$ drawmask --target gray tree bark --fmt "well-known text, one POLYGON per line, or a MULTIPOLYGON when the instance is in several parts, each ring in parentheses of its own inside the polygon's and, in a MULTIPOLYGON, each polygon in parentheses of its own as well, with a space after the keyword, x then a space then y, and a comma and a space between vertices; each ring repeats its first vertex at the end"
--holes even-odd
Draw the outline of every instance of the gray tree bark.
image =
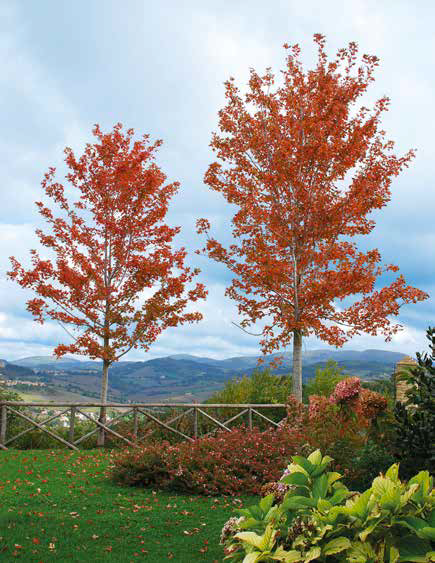
MULTIPOLYGON (((101 396, 101 402, 103 405, 107 402, 108 384, 108 378, 109 368, 110 364, 108 360, 104 360, 103 363, 102 381, 101 396)), ((103 447, 105 440, 105 433, 104 429, 100 428, 98 435, 97 442, 97 447, 103 447)), ((107 411, 105 406, 101 406, 100 409, 99 419, 100 423, 105 424, 106 422, 107 411)))
POLYGON ((298 330, 293 330, 293 362, 292 385, 293 395, 302 403, 302 331, 298 330))

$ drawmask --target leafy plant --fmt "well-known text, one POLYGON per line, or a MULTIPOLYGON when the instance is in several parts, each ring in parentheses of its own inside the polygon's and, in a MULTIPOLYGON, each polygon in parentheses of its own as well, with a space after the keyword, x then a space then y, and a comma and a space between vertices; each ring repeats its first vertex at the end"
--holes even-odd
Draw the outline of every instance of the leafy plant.
POLYGON ((370 488, 362 493, 351 492, 342 482, 340 473, 327 471, 332 458, 322 455, 319 449, 306 458, 302 456, 292 456, 292 461, 280 481, 292 487, 281 502, 275 505, 273 493, 262 498, 258 504, 235 511, 242 517, 232 521, 221 540, 225 547, 226 560, 234 562, 253 563, 261 561, 298 562, 308 561, 370 563, 429 562, 435 560, 432 542, 435 538, 435 524, 433 480, 427 471, 421 471, 406 484, 398 479, 398 464, 393 464, 387 471, 374 479, 370 488))
POLYGON ((395 460, 391 451, 384 446, 373 441, 369 440, 357 453, 356 457, 350 460, 350 470, 348 475, 344 482, 354 490, 363 491, 369 487, 372 481, 379 473, 384 472, 393 464, 395 460))
POLYGON ((409 383, 405 403, 397 402, 394 411, 396 426, 396 454, 405 473, 409 473, 416 469, 427 469, 433 473, 435 468, 435 443, 434 439, 435 423, 435 367, 433 363, 435 359, 435 328, 428 327, 426 336, 430 343, 431 355, 417 353, 418 366, 403 373, 398 379, 409 383))
MULTIPOLYGON (((275 403, 286 404, 288 396, 292 393, 292 380, 290 375, 278 376, 270 374, 270 368, 266 368, 262 370, 255 369, 250 377, 246 375, 240 378, 235 378, 227 382, 222 390, 216 392, 206 401, 207 403, 240 404, 271 404, 275 403)), ((275 421, 281 421, 286 412, 282 409, 267 410, 266 416, 275 421)), ((221 409, 212 415, 216 417, 222 416, 223 418, 230 417, 233 413, 229 410, 225 409, 221 409)), ((259 428, 266 428, 267 426, 258 422, 259 428)))
POLYGON ((303 436, 296 431, 290 432, 287 427, 262 432, 257 427, 249 431, 244 427, 239 427, 230 432, 219 431, 215 436, 203 437, 192 442, 185 442, 175 445, 162 441, 147 444, 138 449, 128 449, 114 454, 111 475, 116 483, 145 487, 154 486, 162 489, 207 495, 228 494, 258 494, 265 483, 277 480, 290 455, 297 452, 303 442, 303 436))
POLYGON ((339 367, 337 362, 333 360, 328 360, 324 368, 317 368, 316 371, 315 377, 309 380, 303 387, 303 394, 306 401, 310 395, 324 396, 329 397, 338 383, 347 377, 341 373, 344 371, 344 367, 339 367))

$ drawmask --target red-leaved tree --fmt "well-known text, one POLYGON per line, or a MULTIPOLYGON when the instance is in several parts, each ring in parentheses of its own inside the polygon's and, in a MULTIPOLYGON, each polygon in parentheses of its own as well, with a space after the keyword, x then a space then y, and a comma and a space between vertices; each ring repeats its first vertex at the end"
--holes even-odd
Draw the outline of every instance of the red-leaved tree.
MULTIPOLYGON (((188 322, 200 321, 203 315, 198 312, 181 314, 187 303, 207 296, 204 285, 199 283, 182 299, 184 287, 201 270, 184 267, 185 248, 172 253, 170 243, 181 227, 171 228, 161 222, 168 211, 168 200, 178 191, 179 183, 165 184, 166 177, 154 161, 154 154, 162 142, 149 143, 149 135, 133 142, 134 129, 130 129, 123 133, 121 124, 117 124, 111 133, 103 134, 97 124, 93 131, 98 140, 95 144, 87 144, 83 155, 77 159, 70 147, 65 149, 66 163, 70 171, 65 177, 78 196, 75 202, 68 202, 63 185, 55 181, 55 169, 51 167, 41 183, 45 193, 61 208, 61 216, 55 217, 51 209, 41 202, 35 204, 51 228, 45 233, 40 229, 35 230, 41 243, 55 253, 56 259, 42 259, 36 250, 31 250, 33 268, 25 270, 15 258, 11 257, 12 269, 7 275, 23 287, 34 290, 38 297, 27 301, 27 308, 38 322, 51 319, 73 329, 71 344, 59 344, 53 352, 58 358, 69 352, 103 360, 101 400, 104 404, 107 399, 109 366, 133 349, 141 347, 146 351, 164 329, 188 322), (153 295, 144 301, 142 292, 158 283, 158 287, 153 295), (180 275, 172 275, 174 265, 181 271, 180 275)), ((99 420, 105 421, 106 411, 102 407, 99 420)))
MULTIPOLYGON (((359 252, 350 237, 371 233, 375 222, 366 216, 372 211, 381 208, 390 200, 390 183, 415 155, 412 150, 400 158, 393 154, 393 142, 385 139, 385 133, 380 127, 380 115, 388 109, 389 98, 380 98, 371 110, 356 103, 373 80, 373 73, 378 63, 377 57, 365 55, 356 67, 358 47, 354 42, 339 50, 334 60, 328 63, 324 37, 318 34, 313 37, 318 47, 318 60, 315 69, 305 72, 299 59, 300 47, 284 45, 288 53, 281 85, 277 86, 271 69, 261 76, 251 69, 248 93, 242 97, 232 78, 225 83, 227 104, 219 113, 220 134, 213 134, 211 145, 220 161, 210 164, 204 180, 211 189, 221 192, 229 202, 241 207, 232 220, 234 237, 246 236, 239 246, 234 244, 227 250, 207 233, 211 225, 207 219, 197 220, 197 232, 207 234, 207 245, 199 252, 226 264, 237 276, 225 294, 238 301, 238 312, 247 316, 240 324, 242 329, 269 313, 273 318, 273 325, 264 326, 261 343, 263 355, 286 345, 293 339, 293 391, 298 400, 302 399, 302 336, 313 334, 332 345, 339 347, 350 337, 365 332, 375 335, 380 332, 388 339, 402 327, 390 323, 389 316, 398 314, 401 305, 426 299, 427 293, 405 284, 402 274, 388 287, 374 290, 376 278, 384 272, 399 270, 394 264, 381 267, 379 250, 359 252), (361 299, 347 308, 338 309, 333 301, 344 299, 354 294, 361 294, 361 299), (260 297, 256 299, 243 296, 238 290, 260 297), (282 332, 274 337, 273 327, 281 328, 282 332)), ((282 358, 277 358, 271 366, 279 365, 282 358)))

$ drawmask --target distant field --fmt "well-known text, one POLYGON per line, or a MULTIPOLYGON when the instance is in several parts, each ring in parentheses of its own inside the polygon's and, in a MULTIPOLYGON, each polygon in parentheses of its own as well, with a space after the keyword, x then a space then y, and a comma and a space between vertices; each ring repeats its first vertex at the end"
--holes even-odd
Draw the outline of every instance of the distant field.
MULTIPOLYGON (((38 388, 33 391, 17 391, 25 402, 70 402, 74 403, 85 402, 99 402, 98 398, 88 396, 83 394, 66 391, 61 388, 56 388, 50 387, 50 392, 44 392, 44 388, 38 388)), ((185 403, 205 400, 216 390, 222 389, 223 385, 208 386, 207 390, 201 389, 200 390, 192 389, 191 392, 185 392, 179 391, 172 394, 162 393, 161 395, 157 394, 153 394, 147 398, 140 397, 136 402, 145 402, 149 403, 160 402, 181 402, 185 403)), ((108 402, 119 402, 116 398, 108 402)))
POLYGON ((33 392, 22 391, 18 391, 19 394, 25 402, 98 402, 98 399, 81 394, 65 391, 61 389, 55 391, 51 389, 49 393, 44 393, 43 388, 39 388, 33 392))

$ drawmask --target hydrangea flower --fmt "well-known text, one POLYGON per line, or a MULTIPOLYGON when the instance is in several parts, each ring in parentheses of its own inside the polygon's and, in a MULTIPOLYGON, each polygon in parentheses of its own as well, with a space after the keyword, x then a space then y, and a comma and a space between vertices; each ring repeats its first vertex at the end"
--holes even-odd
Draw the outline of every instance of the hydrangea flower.
MULTIPOLYGON (((266 496, 270 494, 274 494, 274 503, 278 504, 282 502, 287 492, 293 488, 294 486, 279 482, 270 482, 263 485, 261 491, 261 495, 266 496)), ((284 472, 283 477, 290 473, 287 468, 284 472)))
POLYGON ((329 399, 330 402, 336 404, 341 404, 353 401, 354 399, 358 398, 361 391, 361 383, 359 377, 350 377, 338 383, 335 388, 329 399))
POLYGON ((240 518, 235 517, 231 517, 224 525, 221 532, 220 540, 220 544, 223 545, 227 539, 233 535, 236 531, 240 530, 239 524, 244 520, 244 516, 238 517, 240 518))

